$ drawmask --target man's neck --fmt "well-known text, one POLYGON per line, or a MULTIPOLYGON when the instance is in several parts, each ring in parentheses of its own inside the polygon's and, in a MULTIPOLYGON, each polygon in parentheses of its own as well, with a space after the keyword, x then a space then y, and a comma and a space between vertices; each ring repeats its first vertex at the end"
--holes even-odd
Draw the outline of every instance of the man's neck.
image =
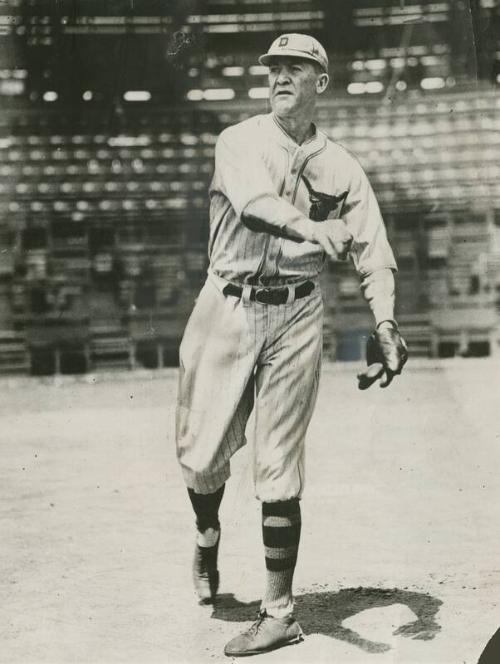
POLYGON ((274 116, 277 122, 284 131, 299 145, 310 138, 314 133, 314 126, 310 117, 310 116, 301 118, 295 117, 279 117, 275 114, 274 116))

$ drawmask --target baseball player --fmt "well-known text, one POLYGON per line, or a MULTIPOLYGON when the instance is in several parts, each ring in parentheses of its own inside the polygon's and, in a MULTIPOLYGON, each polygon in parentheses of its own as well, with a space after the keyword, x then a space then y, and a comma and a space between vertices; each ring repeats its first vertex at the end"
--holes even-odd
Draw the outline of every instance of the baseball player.
POLYGON ((180 349, 180 378, 176 417, 177 453, 196 518, 197 531, 193 572, 195 588, 201 603, 214 602, 219 584, 217 558, 221 532, 218 513, 233 454, 246 443, 245 431, 249 414, 254 410, 254 477, 256 498, 262 502, 262 527, 266 569, 266 585, 258 618, 251 628, 225 645, 225 653, 230 656, 257 654, 299 641, 303 633, 293 614, 292 580, 297 557, 301 527, 300 499, 304 488, 304 440, 317 396, 322 346, 323 305, 318 276, 326 260, 350 256, 361 279, 361 289, 373 313, 376 327, 370 346, 370 368, 359 377, 362 389, 379 379, 387 386, 406 362, 406 349, 394 318, 394 259, 373 191, 357 160, 315 127, 313 119, 316 101, 329 83, 327 54, 318 40, 304 34, 288 34, 277 38, 259 62, 268 65, 271 113, 255 116, 226 129, 218 137, 215 154, 215 170, 210 189, 210 227, 208 276, 187 325, 180 349))

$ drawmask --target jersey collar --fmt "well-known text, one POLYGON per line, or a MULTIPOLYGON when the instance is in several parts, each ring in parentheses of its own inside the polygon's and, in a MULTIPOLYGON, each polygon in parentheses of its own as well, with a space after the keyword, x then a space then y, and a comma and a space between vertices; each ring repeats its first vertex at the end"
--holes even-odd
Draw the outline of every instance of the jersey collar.
POLYGON ((269 123, 273 131, 273 133, 281 145, 291 151, 295 151, 299 149, 306 153, 313 152, 325 143, 325 137, 317 130, 316 125, 312 122, 313 130, 313 134, 299 146, 295 141, 284 129, 275 117, 273 112, 268 114, 269 123))

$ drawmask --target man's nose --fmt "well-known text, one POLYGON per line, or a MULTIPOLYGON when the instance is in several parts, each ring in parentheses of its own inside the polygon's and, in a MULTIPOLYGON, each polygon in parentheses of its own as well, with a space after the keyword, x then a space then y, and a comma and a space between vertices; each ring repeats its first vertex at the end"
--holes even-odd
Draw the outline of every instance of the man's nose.
POLYGON ((280 70, 277 77, 277 81, 278 83, 289 82, 290 78, 288 69, 284 67, 280 69, 280 70))

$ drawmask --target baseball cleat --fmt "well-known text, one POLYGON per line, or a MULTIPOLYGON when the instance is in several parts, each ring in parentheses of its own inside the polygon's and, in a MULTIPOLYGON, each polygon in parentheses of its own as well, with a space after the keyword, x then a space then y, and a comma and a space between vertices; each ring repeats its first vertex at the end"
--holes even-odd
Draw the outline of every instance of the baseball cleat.
POLYGON ((195 551, 193 565, 193 579, 195 590, 200 604, 213 604, 219 585, 219 573, 217 566, 218 551, 220 539, 220 532, 217 542, 214 546, 205 547, 195 543, 195 551))
POLYGON ((255 655, 271 651, 281 647, 298 643, 303 640, 303 633, 298 622, 291 616, 283 618, 274 618, 263 611, 260 612, 257 620, 251 625, 249 629, 231 640, 225 647, 224 652, 225 655, 234 657, 255 655))

